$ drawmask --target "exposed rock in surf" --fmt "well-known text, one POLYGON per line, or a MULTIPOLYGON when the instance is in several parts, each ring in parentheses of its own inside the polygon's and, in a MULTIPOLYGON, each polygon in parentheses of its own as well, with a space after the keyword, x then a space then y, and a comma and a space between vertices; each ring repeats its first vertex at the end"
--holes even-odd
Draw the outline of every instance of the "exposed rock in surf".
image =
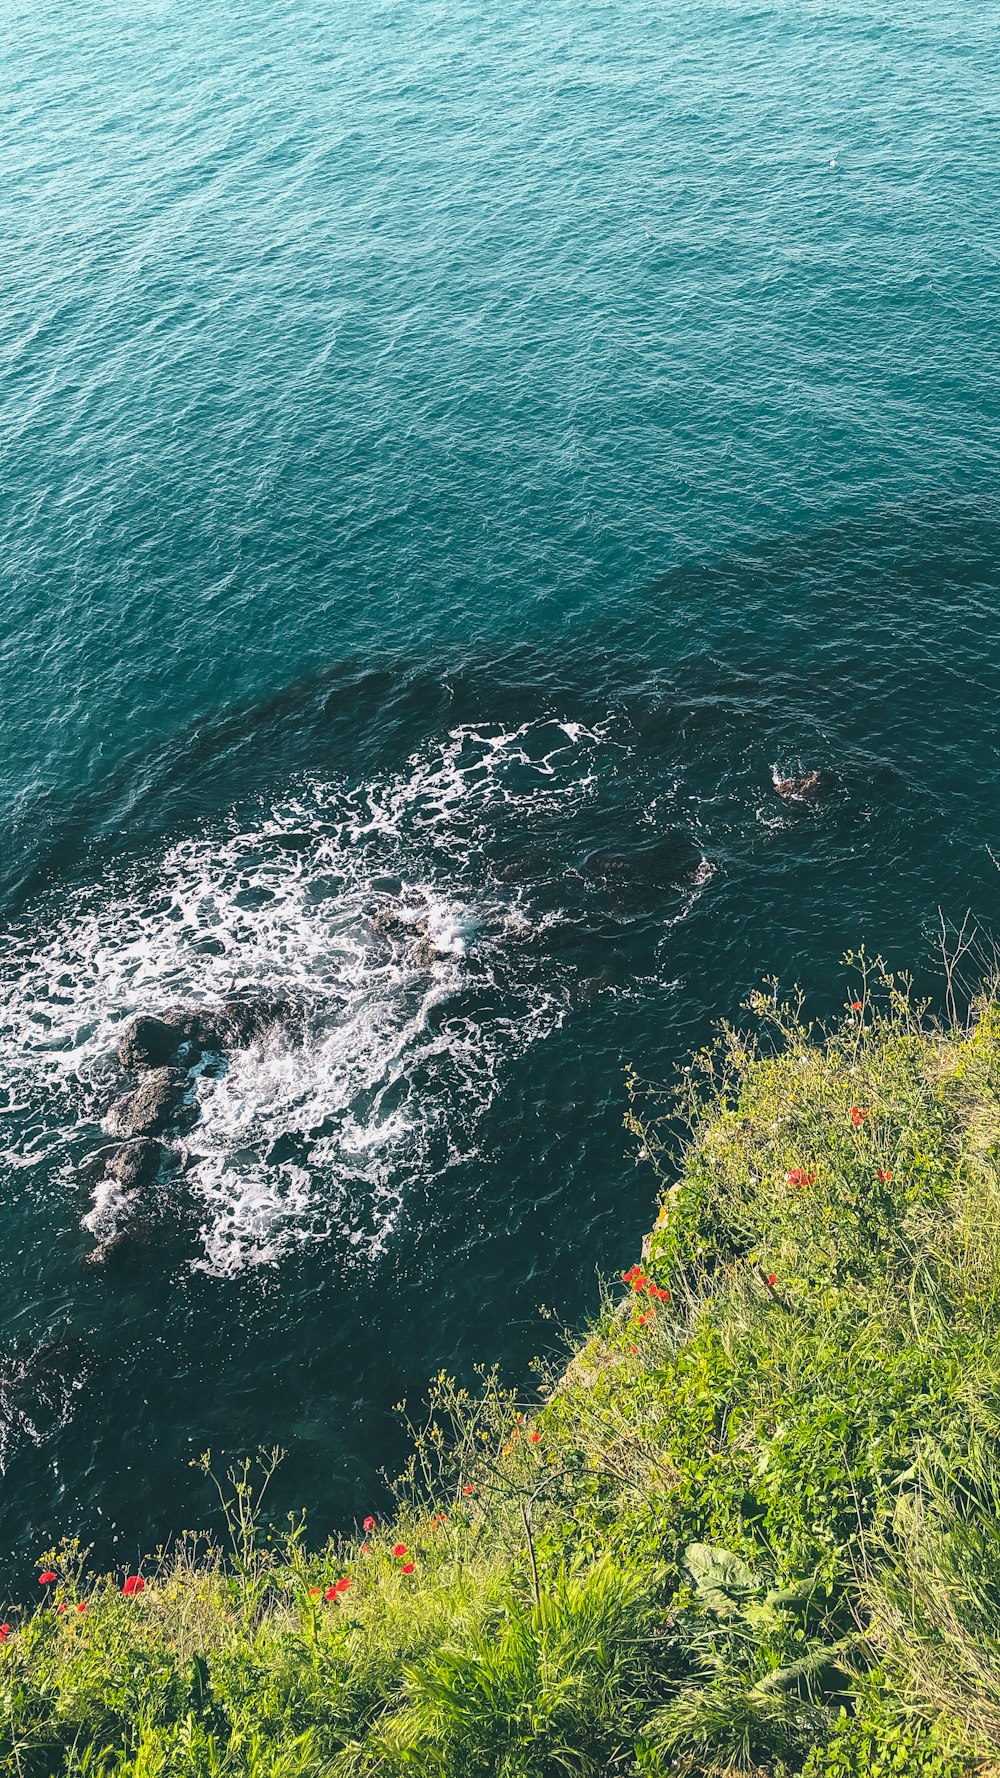
POLYGON ((100 1268, 114 1257, 123 1257, 140 1250, 148 1244, 159 1212, 165 1207, 157 1193, 150 1195, 150 1189, 157 1181, 166 1165, 176 1157, 161 1142, 137 1137, 124 1143, 105 1158, 104 1175, 94 1191, 91 1209, 83 1219, 83 1227, 95 1237, 96 1244, 84 1261, 90 1267, 100 1268))
POLYGON ((426 918, 420 919, 414 917, 414 911, 395 904, 386 904, 376 909, 371 918, 371 928, 378 936, 389 937, 409 937, 416 931, 426 931, 426 918))
POLYGON ((118 1058, 123 1068, 133 1070, 150 1068, 161 1069, 176 1062, 185 1048, 197 1050, 198 1015, 175 1008, 162 1015, 140 1015, 132 1020, 119 1040, 117 1048, 118 1058))
POLYGON ((148 1246, 153 1224, 141 1196, 137 1191, 118 1191, 113 1181, 104 1183, 94 1197, 94 1209, 84 1220, 84 1228, 99 1238, 91 1252, 84 1254, 84 1266, 105 1267, 111 1259, 124 1259, 148 1246))
POLYGON ((118 1058, 123 1067, 134 1071, 180 1065, 193 1066, 207 1051, 224 1053, 228 1050, 245 1048, 260 1039, 276 1026, 290 1021, 299 1010, 292 1001, 240 996, 232 999, 219 1008, 175 1008, 158 1015, 139 1015, 131 1021, 118 1043, 118 1058))
POLYGON ((782 799, 789 802, 812 803, 819 799, 823 790, 823 775, 817 770, 802 774, 782 777, 773 768, 772 780, 775 791, 782 799))
POLYGON ((110 1108, 104 1120, 106 1129, 111 1133, 127 1137, 153 1137, 168 1128, 180 1111, 187 1085, 187 1075, 175 1068, 164 1067, 153 1070, 136 1089, 117 1100, 110 1108))
POLYGON ((112 1104, 103 1120, 107 1132, 127 1139, 111 1151, 100 1151, 81 1166, 81 1173, 95 1179, 91 1208, 82 1223, 97 1240, 87 1259, 87 1265, 101 1267, 113 1257, 142 1248, 151 1236, 161 1207, 150 1190, 173 1155, 158 1138, 196 1114, 186 1101, 193 1071, 205 1058, 247 1048, 280 1024, 286 1024, 301 1011, 292 1001, 239 996, 214 1009, 174 1007, 158 1015, 142 1014, 132 1019, 118 1042, 118 1058, 124 1068, 141 1076, 139 1084, 112 1104))
POLYGON ((449 950, 438 945, 432 936, 430 916, 425 913, 417 914, 415 908, 390 904, 377 909, 371 917, 372 930, 380 936, 414 941, 410 955, 417 968, 429 968, 453 954, 449 950))
POLYGON ((156 1179, 162 1167, 170 1157, 170 1152, 161 1142, 144 1137, 137 1137, 124 1143, 111 1154, 104 1167, 105 1176, 114 1179, 123 1191, 138 1189, 152 1184, 156 1179))
POLYGON ((449 954, 438 948, 426 934, 419 937, 412 950, 412 959, 418 968, 430 968, 436 963, 445 959, 449 954))

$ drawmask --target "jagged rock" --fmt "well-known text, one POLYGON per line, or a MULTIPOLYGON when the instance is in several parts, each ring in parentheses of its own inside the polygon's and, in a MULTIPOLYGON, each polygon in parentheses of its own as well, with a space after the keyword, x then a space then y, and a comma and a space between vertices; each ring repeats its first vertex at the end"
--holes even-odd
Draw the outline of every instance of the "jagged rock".
POLYGON ((396 904, 387 904, 378 908, 371 917, 371 925, 374 932, 380 936, 395 937, 406 937, 418 932, 426 930, 426 917, 414 920, 413 911, 396 904))
POLYGON ((447 954, 436 947, 430 938, 425 935, 419 938, 413 948, 412 957, 415 964, 420 968, 430 968, 435 963, 443 959, 447 954))
POLYGON ((799 802, 814 802, 822 793, 823 785, 822 774, 816 770, 797 776, 780 777, 774 774, 772 780, 776 793, 786 801, 799 802))
POLYGON ((160 1069, 176 1062, 188 1046, 196 1055, 199 1050, 199 1015, 185 1009, 172 1009, 160 1016, 140 1015, 131 1021, 118 1043, 118 1057, 123 1068, 134 1070, 150 1068, 160 1069))
POLYGON ((104 1120, 106 1129, 111 1133, 127 1137, 149 1137, 164 1131, 174 1119, 181 1105, 187 1084, 186 1076, 179 1069, 164 1067, 152 1071, 138 1088, 120 1098, 111 1106, 104 1120))
POLYGON ((163 1200, 148 1191, 172 1153, 160 1142, 144 1138, 134 1138, 115 1148, 104 1160, 104 1175, 94 1190, 90 1210, 83 1220, 83 1227, 95 1237, 95 1247, 86 1257, 87 1267, 100 1268, 116 1257, 123 1258, 147 1246, 163 1200))
POLYGON ((245 997, 237 997, 217 1009, 174 1008, 159 1015, 138 1015, 127 1027, 118 1043, 118 1057, 123 1067, 130 1070, 161 1069, 179 1064, 194 1065, 206 1051, 222 1052, 245 1047, 258 1040, 277 1024, 287 1022, 297 1010, 292 1001, 245 997))
POLYGON ((161 1142, 144 1137, 137 1137, 124 1143, 113 1152, 104 1169, 105 1176, 114 1179, 122 1192, 146 1187, 154 1181, 169 1152, 161 1142))
MULTIPOLYGON (((148 1245, 151 1229, 151 1221, 137 1197, 120 1196, 115 1199, 109 1215, 100 1219, 107 1228, 83 1262, 90 1268, 103 1268, 113 1257, 123 1258, 148 1245)), ((97 1219, 97 1213, 104 1206, 95 1204, 95 1223, 97 1219)))
POLYGON ((430 934, 431 921, 427 913, 418 914, 412 905, 400 904, 388 904, 378 908, 371 917, 372 930, 377 934, 406 941, 415 940, 412 949, 412 961, 420 968, 428 968, 450 954, 436 945, 430 934))

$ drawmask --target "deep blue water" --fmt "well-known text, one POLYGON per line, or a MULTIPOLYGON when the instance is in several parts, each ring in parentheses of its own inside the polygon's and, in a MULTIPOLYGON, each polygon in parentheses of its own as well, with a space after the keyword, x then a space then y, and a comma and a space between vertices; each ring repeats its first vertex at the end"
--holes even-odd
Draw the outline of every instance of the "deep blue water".
POLYGON ((551 1337, 540 1303, 578 1325, 597 1302, 598 1276, 634 1259, 656 1190, 622 1133, 624 1062, 664 1079, 765 974, 801 982, 821 1017, 849 992, 841 955, 862 942, 928 982, 937 909, 996 928, 998 603, 998 22, 996 4, 521 4, 95 4, 9 2, 0 12, 0 930, 3 1243, 0 1247, 0 1559, 15 1593, 45 1541, 72 1532, 119 1560, 210 1514, 189 1456, 287 1446, 280 1504, 307 1504, 318 1532, 366 1510, 402 1449, 391 1405, 437 1370, 495 1361, 515 1380, 551 1337), (148 1245, 95 1272, 90 1157, 116 1091, 116 1030, 134 1011, 219 1002, 234 993, 288 996, 296 1018, 204 1079, 148 1245), (815 807, 784 803, 772 777, 817 769, 825 787, 815 807))

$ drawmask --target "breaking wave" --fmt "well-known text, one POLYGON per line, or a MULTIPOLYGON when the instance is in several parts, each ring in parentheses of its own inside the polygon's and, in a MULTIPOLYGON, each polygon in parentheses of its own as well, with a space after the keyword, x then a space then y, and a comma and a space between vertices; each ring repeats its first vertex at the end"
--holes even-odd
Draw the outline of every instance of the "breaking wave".
MULTIPOLYGON (((411 756, 401 770, 372 785, 303 780, 274 806, 232 816, 217 830, 177 841, 159 860, 77 892, 49 920, 13 928, 4 945, 5 1006, 0 1034, 0 1060, 9 1095, 3 1118, 8 1162, 73 1184, 119 1081, 115 1042, 130 1016, 180 1004, 216 1007, 236 993, 283 998, 296 1016, 195 1081, 196 1119, 177 1141, 182 1165, 175 1185, 197 1243, 191 1264, 218 1275, 277 1261, 292 1246, 331 1238, 373 1252, 387 1241, 413 1176, 434 1182, 475 1153, 478 1121, 500 1089, 510 1060, 559 1026, 570 1000, 573 964, 545 943, 546 934, 581 919, 579 899, 558 891, 566 872, 539 850, 539 838, 578 814, 598 784, 600 749, 614 744, 599 727, 539 720, 516 727, 465 725, 411 756)), ((114 1213, 99 1196, 88 1222, 114 1213)), ((707 877, 701 866, 690 875, 689 897, 707 877)))

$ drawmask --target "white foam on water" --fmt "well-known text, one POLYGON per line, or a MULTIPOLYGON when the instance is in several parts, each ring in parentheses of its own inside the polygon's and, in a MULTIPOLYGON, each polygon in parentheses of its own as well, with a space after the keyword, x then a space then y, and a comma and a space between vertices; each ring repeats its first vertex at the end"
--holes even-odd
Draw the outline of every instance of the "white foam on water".
MULTIPOLYGON (((293 1001, 295 1017, 196 1082, 197 1120, 181 1140, 183 1193, 201 1233, 197 1265, 217 1275, 275 1262, 292 1247, 337 1235, 353 1246, 376 1251, 393 1232, 409 1179, 436 1175, 475 1151, 478 1122, 502 1086, 509 1059, 549 1034, 562 1020, 568 996, 554 964, 544 967, 511 942, 538 931, 515 890, 492 887, 476 856, 506 810, 529 810, 533 822, 591 794, 601 732, 549 721, 510 729, 464 726, 409 760, 404 770, 375 785, 304 784, 256 820, 174 844, 157 866, 71 895, 48 924, 14 928, 0 945, 0 1070, 9 1098, 0 1113, 8 1164, 71 1176, 121 1082, 114 1051, 123 1025, 133 1014, 181 1004, 211 1007, 246 993, 293 1001), (378 908, 394 910, 389 931, 372 924, 378 908)), ((85 1219, 93 1233, 107 1233, 121 1207, 106 1180, 85 1219)))

